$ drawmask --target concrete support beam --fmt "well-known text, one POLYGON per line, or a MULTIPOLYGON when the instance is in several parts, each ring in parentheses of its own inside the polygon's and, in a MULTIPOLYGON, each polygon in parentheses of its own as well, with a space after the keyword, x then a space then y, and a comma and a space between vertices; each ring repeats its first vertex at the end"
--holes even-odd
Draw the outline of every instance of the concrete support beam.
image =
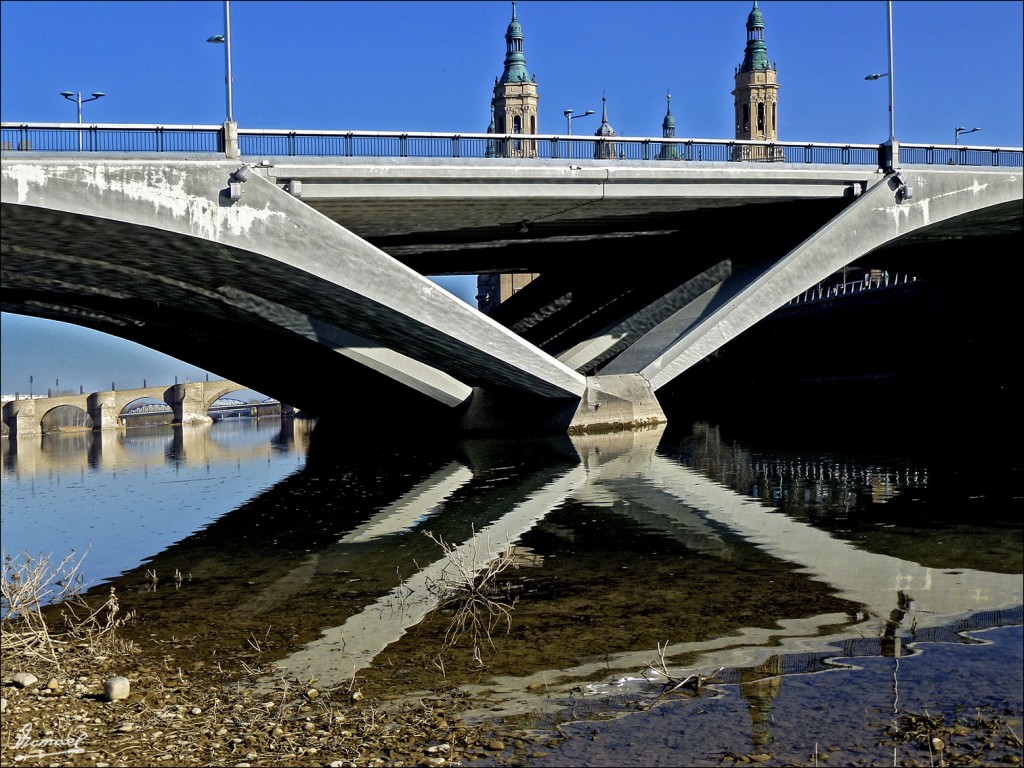
POLYGON ((656 391, 798 295, 869 252, 914 231, 983 210, 1018 204, 1024 191, 1024 176, 1011 174, 988 174, 982 171, 944 172, 903 169, 899 174, 889 174, 792 251, 767 268, 732 277, 643 336, 604 369, 603 374, 641 373, 656 391))

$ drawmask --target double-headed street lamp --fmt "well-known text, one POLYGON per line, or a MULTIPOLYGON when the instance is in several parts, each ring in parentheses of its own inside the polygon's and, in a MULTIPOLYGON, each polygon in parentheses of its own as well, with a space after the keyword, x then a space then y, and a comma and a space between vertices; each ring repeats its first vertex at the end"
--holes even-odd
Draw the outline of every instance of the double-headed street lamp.
MULTIPOLYGON (((106 96, 103 92, 93 92, 90 98, 83 99, 81 91, 76 93, 68 91, 63 91, 60 95, 69 100, 77 103, 77 121, 80 127, 83 121, 82 114, 82 107, 83 103, 89 102, 106 96)), ((81 128, 79 128, 78 134, 79 152, 83 149, 81 128)))
POLYGON ((976 132, 982 130, 978 127, 970 128, 959 126, 955 128, 955 139, 954 144, 957 145, 958 143, 959 135, 963 134, 976 132))
POLYGON ((594 114, 594 110, 586 110, 582 115, 574 115, 574 110, 570 109, 566 109, 563 113, 567 120, 567 129, 568 135, 572 135, 572 120, 587 116, 594 114))

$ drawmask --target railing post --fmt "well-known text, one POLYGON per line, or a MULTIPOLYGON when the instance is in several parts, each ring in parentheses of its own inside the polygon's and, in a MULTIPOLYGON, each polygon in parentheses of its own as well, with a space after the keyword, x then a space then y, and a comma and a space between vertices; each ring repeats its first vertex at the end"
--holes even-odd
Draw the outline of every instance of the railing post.
POLYGON ((461 156, 460 151, 460 135, 454 135, 452 143, 452 155, 454 158, 458 158, 461 156))
POLYGON ((399 151, 400 157, 408 157, 408 138, 407 134, 402 134, 399 139, 399 151))

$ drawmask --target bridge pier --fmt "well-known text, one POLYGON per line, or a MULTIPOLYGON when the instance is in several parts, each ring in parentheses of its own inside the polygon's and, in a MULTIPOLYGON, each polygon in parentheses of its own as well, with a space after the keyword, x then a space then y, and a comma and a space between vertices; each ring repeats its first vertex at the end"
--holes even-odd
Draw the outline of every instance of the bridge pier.
POLYGON ((8 427, 9 434, 22 437, 39 434, 40 430, 40 419, 37 413, 35 399, 14 400, 5 404, 4 409, 5 413, 4 420, 8 427))
POLYGON ((569 434, 573 435, 645 428, 667 423, 667 419, 649 382, 639 373, 587 377, 587 387, 569 427, 569 434))
POLYGON ((117 405, 117 393, 113 391, 101 391, 89 395, 87 402, 87 410, 93 425, 93 429, 102 431, 119 428, 118 419, 120 411, 117 405))
POLYGON ((206 387, 203 382, 191 382, 183 384, 177 384, 169 388, 164 396, 164 401, 173 410, 173 424, 197 424, 212 423, 212 418, 207 414, 206 387))
POLYGON ((646 429, 667 423, 667 418, 649 382, 641 374, 621 374, 617 375, 587 377, 585 390, 581 398, 543 398, 497 388, 489 389, 475 388, 458 420, 457 431, 468 434, 477 433, 567 432, 569 436, 646 429))

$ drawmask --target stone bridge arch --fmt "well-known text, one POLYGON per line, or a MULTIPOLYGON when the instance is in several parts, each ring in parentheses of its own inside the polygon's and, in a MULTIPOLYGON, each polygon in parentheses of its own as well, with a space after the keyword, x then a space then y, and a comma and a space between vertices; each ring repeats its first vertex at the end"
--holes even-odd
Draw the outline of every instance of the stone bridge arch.
POLYGON ((33 398, 10 401, 3 405, 3 422, 11 435, 34 435, 42 432, 42 420, 46 414, 61 406, 73 406, 85 412, 92 421, 91 428, 100 431, 116 429, 122 426, 120 419, 122 412, 132 403, 141 399, 159 400, 172 408, 174 424, 192 424, 213 422, 208 412, 210 406, 225 393, 248 388, 236 382, 225 380, 216 380, 122 390, 109 390, 86 394, 41 398, 33 398))

